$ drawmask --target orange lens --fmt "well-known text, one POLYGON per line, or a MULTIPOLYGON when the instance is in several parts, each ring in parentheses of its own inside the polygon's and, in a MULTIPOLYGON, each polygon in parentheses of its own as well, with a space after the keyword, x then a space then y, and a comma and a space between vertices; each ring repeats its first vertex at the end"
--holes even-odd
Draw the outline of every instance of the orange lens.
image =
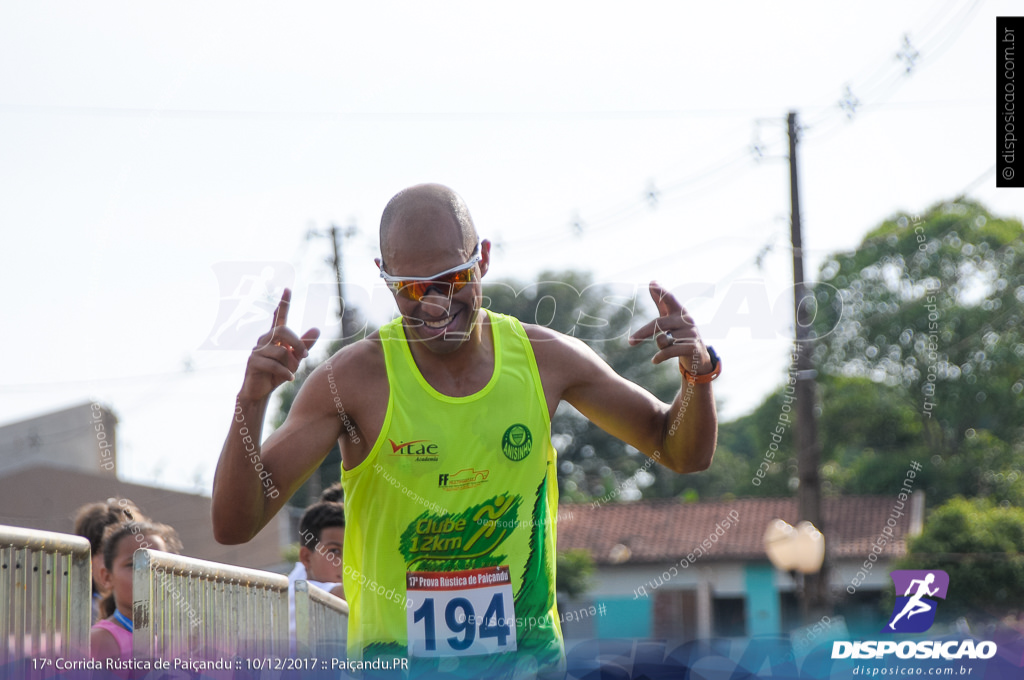
POLYGON ((433 288, 439 289, 443 295, 448 296, 459 291, 472 280, 473 267, 468 268, 438 278, 419 281, 404 281, 391 284, 395 291, 414 301, 419 301, 433 288))

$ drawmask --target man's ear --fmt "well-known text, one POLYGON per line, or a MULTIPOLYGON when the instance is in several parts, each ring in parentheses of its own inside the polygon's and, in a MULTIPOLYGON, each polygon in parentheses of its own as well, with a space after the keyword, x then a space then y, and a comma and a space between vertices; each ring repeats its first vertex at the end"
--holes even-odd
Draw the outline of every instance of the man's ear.
POLYGON ((300 547, 299 558, 300 562, 303 564, 307 571, 307 577, 308 575, 308 571, 310 567, 312 552, 308 547, 304 545, 300 547))
POLYGON ((490 250, 491 244, 489 240, 483 239, 481 242, 481 260, 478 265, 481 273, 481 279, 486 274, 489 268, 490 250))

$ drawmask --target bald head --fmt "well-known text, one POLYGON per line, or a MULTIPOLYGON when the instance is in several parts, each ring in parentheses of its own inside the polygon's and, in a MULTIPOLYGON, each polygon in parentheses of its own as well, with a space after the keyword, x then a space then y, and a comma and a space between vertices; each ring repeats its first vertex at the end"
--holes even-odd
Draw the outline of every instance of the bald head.
POLYGON ((405 189, 394 196, 387 205, 382 215, 380 227, 380 247, 384 264, 395 260, 400 248, 412 246, 418 249, 451 248, 462 250, 466 258, 473 251, 479 239, 467 206, 461 197, 448 187, 438 184, 422 184, 405 189))

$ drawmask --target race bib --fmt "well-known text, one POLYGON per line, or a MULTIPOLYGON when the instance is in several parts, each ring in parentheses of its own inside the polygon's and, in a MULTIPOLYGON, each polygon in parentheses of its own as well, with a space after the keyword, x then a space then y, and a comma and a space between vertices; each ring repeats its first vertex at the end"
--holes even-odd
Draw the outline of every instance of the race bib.
POLYGON ((407 572, 407 597, 412 606, 407 606, 407 623, 409 655, 423 657, 480 655, 516 651, 517 647, 514 605, 509 566, 499 566, 452 572, 407 572))

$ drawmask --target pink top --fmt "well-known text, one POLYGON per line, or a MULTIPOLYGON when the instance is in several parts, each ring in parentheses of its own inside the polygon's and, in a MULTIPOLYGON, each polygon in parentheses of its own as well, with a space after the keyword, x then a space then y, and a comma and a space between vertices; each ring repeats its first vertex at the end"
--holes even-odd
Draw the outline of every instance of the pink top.
POLYGON ((121 661, 129 661, 132 657, 132 632, 130 632, 116 622, 108 619, 104 619, 94 624, 93 628, 100 628, 107 631, 112 634, 117 644, 120 654, 121 661))

